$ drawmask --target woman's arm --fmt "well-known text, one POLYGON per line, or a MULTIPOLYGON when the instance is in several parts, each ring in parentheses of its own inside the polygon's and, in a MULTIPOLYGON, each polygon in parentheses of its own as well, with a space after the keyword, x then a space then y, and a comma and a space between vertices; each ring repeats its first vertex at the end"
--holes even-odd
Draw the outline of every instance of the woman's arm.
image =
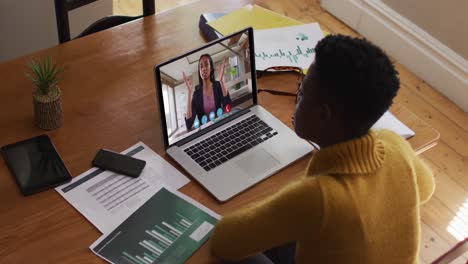
POLYGON ((213 254, 221 259, 230 260, 239 260, 259 252, 287 243, 309 238, 317 237, 320 232, 322 224, 323 212, 323 205, 322 194, 318 182, 314 179, 309 179, 290 184, 277 193, 264 200, 245 208, 224 216, 215 226, 211 239, 211 249, 213 254))
POLYGON ((224 97, 228 96, 228 92, 225 86, 224 81, 224 75, 225 63, 225 59, 223 59, 223 61, 218 73, 218 78, 221 85, 223 97, 224 97))
POLYGON ((231 98, 229 93, 228 91, 226 95, 223 94, 223 90, 221 82, 217 81, 214 82, 213 86, 215 97, 215 101, 216 107, 220 107, 224 108, 227 104, 231 104, 231 98))
POLYGON ((419 157, 415 156, 414 165, 416 177, 416 180, 418 188, 420 200, 420 204, 422 204, 428 201, 433 194, 435 189, 435 181, 433 175, 433 174, 426 164, 422 161, 419 157))
MULTIPOLYGON (((221 95, 222 95, 218 100, 220 99, 221 107, 223 107, 228 104, 231 104, 231 99, 226 87, 224 83, 224 74, 225 64, 225 60, 224 58, 221 66, 218 72, 218 77, 221 90, 221 95)), ((214 85, 213 83, 213 88, 216 89, 216 81, 214 85)))

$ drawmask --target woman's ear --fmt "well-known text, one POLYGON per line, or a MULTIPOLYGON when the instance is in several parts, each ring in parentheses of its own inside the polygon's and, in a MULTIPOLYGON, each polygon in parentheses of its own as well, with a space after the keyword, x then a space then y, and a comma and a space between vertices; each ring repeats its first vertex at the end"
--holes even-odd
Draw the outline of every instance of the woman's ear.
POLYGON ((320 115, 319 115, 322 120, 331 120, 332 118, 332 112, 330 106, 331 105, 326 104, 322 104, 320 107, 320 115))

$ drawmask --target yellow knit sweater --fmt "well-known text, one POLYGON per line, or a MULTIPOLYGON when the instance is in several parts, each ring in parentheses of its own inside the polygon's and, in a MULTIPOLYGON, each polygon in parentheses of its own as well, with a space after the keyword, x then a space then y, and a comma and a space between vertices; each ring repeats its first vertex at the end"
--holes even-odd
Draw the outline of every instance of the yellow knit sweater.
POLYGON ((261 251, 296 240, 296 263, 359 263, 400 264, 417 263, 419 240, 419 205, 430 198, 435 187, 432 173, 420 160, 407 142, 396 134, 387 130, 374 131, 360 138, 331 146, 320 150, 311 160, 305 177, 287 186, 282 190, 263 201, 224 217, 216 226, 212 238, 212 251, 216 256, 229 260, 237 260, 261 251))

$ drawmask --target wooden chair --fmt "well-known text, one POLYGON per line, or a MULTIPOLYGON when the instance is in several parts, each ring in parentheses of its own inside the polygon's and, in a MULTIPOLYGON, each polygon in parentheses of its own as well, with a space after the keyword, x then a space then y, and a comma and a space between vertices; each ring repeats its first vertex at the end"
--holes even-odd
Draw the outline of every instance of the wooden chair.
MULTIPOLYGON (((468 252, 468 238, 465 238, 464 240, 460 242, 456 245, 450 250, 440 257, 432 262, 431 264, 449 264, 454 260, 461 256, 465 253, 468 252)), ((468 264, 468 260, 466 263, 468 264)))
MULTIPOLYGON (((72 10, 83 6, 91 3, 98 0, 55 0, 55 8, 57 25, 59 42, 60 44, 71 40, 69 23, 68 12, 72 10)), ((88 27, 81 33, 75 38, 81 37, 101 31, 145 16, 152 15, 155 13, 155 0, 142 0, 143 8, 143 14, 139 16, 113 16, 105 17, 97 21, 88 27)))

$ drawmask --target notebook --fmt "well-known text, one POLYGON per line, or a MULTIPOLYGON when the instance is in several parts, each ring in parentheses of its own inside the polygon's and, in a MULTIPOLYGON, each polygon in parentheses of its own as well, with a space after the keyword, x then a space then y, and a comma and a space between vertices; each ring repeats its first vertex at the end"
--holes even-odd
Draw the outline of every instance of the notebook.
POLYGON ((252 27, 256 30, 282 27, 300 25, 304 23, 261 7, 256 5, 248 5, 223 16, 218 19, 209 22, 207 24, 223 35, 227 35, 247 27, 252 27))

